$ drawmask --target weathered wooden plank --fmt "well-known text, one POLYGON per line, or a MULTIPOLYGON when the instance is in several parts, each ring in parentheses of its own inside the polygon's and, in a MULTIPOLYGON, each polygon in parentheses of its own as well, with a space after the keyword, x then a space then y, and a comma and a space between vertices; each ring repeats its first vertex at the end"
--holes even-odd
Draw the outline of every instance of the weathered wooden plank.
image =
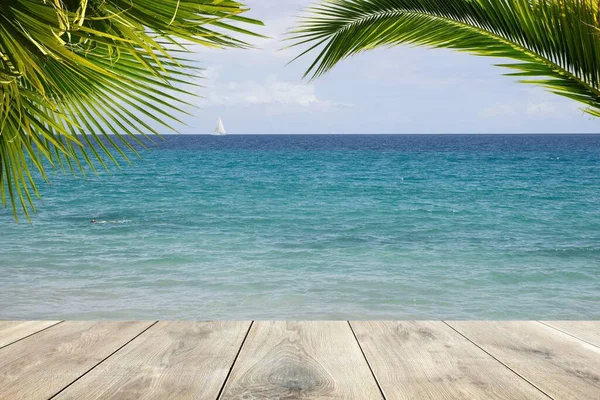
POLYGON ((547 399, 547 396, 494 359, 442 322, 398 322, 365 321, 350 323, 370 365, 385 395, 389 399, 547 399))
POLYGON ((57 399, 169 399, 216 399, 250 326, 250 322, 160 322, 151 329, 139 336, 120 351, 98 366, 60 394, 57 399))
POLYGON ((576 337, 589 343, 600 347, 600 321, 543 321, 541 322, 561 331, 576 337))
POLYGON ((0 348, 1 348, 28 336, 48 328, 60 322, 61 321, 0 321, 0 348))
POLYGON ((383 398, 348 324, 342 321, 334 322, 255 322, 242 349, 220 399, 358 399, 362 400, 383 398))
POLYGON ((537 322, 497 322, 463 322, 447 322, 453 327, 500 361, 550 396, 556 399, 589 399, 598 398, 600 394, 600 348, 589 344, 537 322))
POLYGON ((141 322, 124 321, 120 322, 65 322, 6 347, 0 350, 0 399, 46 399, 55 394, 78 378, 136 336, 152 325, 154 322, 141 322))

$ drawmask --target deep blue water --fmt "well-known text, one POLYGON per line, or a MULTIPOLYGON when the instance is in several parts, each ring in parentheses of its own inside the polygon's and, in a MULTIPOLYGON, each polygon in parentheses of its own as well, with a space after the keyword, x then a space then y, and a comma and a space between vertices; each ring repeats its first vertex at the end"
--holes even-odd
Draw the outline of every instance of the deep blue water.
POLYGON ((66 318, 207 319, 442 319, 600 319, 600 135, 401 135, 257 136, 166 136, 128 166, 82 180, 56 173, 49 185, 41 184, 42 197, 32 223, 15 224, 9 210, 0 210, 2 237, 0 252, 0 319, 66 318), (92 218, 108 223, 90 224, 92 218))

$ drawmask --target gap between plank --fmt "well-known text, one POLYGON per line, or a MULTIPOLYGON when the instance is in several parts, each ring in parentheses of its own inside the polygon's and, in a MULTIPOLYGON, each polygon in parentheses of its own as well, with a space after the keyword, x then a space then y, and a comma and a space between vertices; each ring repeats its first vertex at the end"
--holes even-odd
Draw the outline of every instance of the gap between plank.
POLYGON ((356 341, 363 356, 372 375, 383 399, 386 400, 387 398, 373 370, 359 341, 356 335, 350 322, 351 321, 347 321, 349 327, 356 341))
POLYGON ((226 376, 218 394, 216 398, 218 400, 220 399, 224 392, 225 387, 236 363, 238 358, 247 339, 254 323, 254 320, 252 320, 244 337, 236 355, 226 376))
POLYGON ((44 331, 57 325, 63 322, 64 322, 64 320, 56 323, 40 330, 32 333, 28 335, 14 341, 5 345, 0 347, 0 350, 5 348, 6 347, 16 343, 32 336, 44 331))
POLYGON ((553 329, 564 334, 586 343, 595 347, 600 348, 600 346, 578 337, 570 333, 564 331, 559 328, 541 321, 535 321, 543 325, 553 329))
POLYGON ((160 321, 154 321, 152 324, 136 335, 124 344, 118 348, 106 357, 93 366, 59 391, 53 395, 48 398, 51 400, 67 389, 98 366, 119 351, 158 323, 160 321))
POLYGON ((478 348, 484 352, 509 370, 534 387, 543 394, 549 398, 554 400, 554 398, 549 395, 536 385, 503 362, 494 356, 476 343, 455 328, 445 321, 442 320, 442 322, 478 348))

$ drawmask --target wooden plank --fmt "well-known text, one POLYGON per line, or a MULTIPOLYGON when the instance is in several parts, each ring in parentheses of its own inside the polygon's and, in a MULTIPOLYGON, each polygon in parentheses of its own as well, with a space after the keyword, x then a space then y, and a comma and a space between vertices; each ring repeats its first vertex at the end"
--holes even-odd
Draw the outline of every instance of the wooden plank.
POLYGON ((143 322, 124 321, 120 322, 65 322, 6 347, 0 350, 0 399, 47 399, 71 383, 153 324, 153 322, 143 322))
POLYGON ((463 322, 447 322, 483 349, 550 396, 556 399, 589 399, 598 398, 600 394, 600 348, 589 344, 537 322, 491 322, 463 322))
POLYGON ((345 321, 329 322, 255 322, 242 349, 224 389, 221 399, 358 399, 362 400, 383 398, 349 326, 345 321))
POLYGON ((250 326, 250 322, 160 322, 154 327, 138 337, 116 354, 94 369, 60 394, 56 399, 103 399, 107 398, 132 399, 216 399, 250 326))
POLYGON ((561 331, 576 337, 596 346, 600 347, 600 321, 543 321, 541 322, 561 331))
POLYGON ((370 365, 385 395, 389 399, 547 399, 547 396, 494 359, 442 322, 389 322, 351 322, 352 327, 370 365))
POLYGON ((0 348, 4 347, 28 336, 48 328, 60 322, 61 321, 0 321, 0 348))

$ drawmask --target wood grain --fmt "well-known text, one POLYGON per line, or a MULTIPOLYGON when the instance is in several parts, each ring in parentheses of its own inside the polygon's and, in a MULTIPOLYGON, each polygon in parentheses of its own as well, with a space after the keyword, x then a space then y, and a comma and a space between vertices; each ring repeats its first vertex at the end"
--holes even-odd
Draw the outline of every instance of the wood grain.
POLYGON ((548 399, 545 395, 460 335, 442 322, 389 322, 365 321, 351 323, 357 338, 378 381, 387 399, 548 399))
POLYGON ((61 321, 0 321, 0 348, 4 347, 23 338, 48 328, 60 322, 61 321))
POLYGON ((447 322, 483 349, 553 398, 558 399, 596 399, 600 397, 600 348, 589 344, 537 322, 491 322, 462 322, 447 322))
POLYGON ((150 326, 153 322, 65 322, 6 347, 0 350, 0 399, 47 399, 58 392, 150 326))
POLYGON ((576 337, 596 346, 600 347, 600 321, 543 321, 543 323, 561 331, 576 337))
POLYGON ((56 399, 216 399, 250 326, 250 322, 160 322, 154 327, 138 337, 120 351, 61 393, 56 399))
POLYGON ((346 322, 255 322, 244 345, 220 399, 356 399, 365 400, 382 398, 381 394, 349 326, 346 322))

